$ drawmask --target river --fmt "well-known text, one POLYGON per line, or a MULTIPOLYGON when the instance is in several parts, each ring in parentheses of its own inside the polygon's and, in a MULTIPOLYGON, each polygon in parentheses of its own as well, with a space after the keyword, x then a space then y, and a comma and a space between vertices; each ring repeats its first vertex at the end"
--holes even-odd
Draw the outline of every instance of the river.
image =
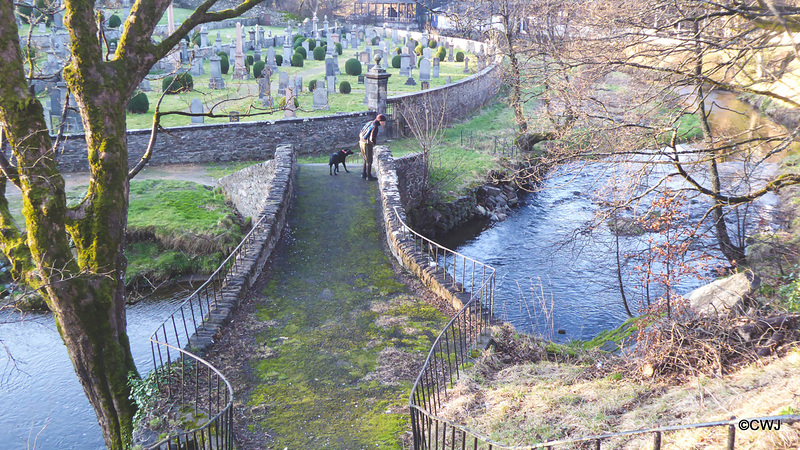
MULTIPOLYGON (((498 276, 495 309, 498 316, 525 332, 540 334, 558 341, 593 338, 600 331, 617 327, 627 316, 618 294, 613 262, 609 256, 613 234, 602 228, 593 233, 575 232, 592 218, 597 208, 597 192, 603 179, 616 174, 608 166, 582 170, 576 177, 567 167, 556 173, 538 193, 523 196, 520 206, 504 222, 466 227, 449 237, 444 244, 465 254, 494 266, 498 276)), ((94 413, 87 403, 50 314, 0 311, 0 341, 3 361, 0 382, 0 449, 101 449, 105 447, 94 413)), ((138 303, 128 308, 128 331, 136 364, 143 375, 150 370, 151 358, 148 336, 175 309, 182 297, 179 291, 138 303)), ((760 119, 757 113, 723 93, 708 100, 727 107, 715 109, 713 121, 717 126, 747 126, 760 119)), ((622 253, 634 251, 642 245, 642 237, 627 236, 621 239, 622 253)), ((701 201, 689 201, 686 213, 695 218, 705 210, 701 201)), ((704 282, 697 279, 686 279, 680 289, 686 292, 704 282)), ((777 201, 774 196, 768 196, 761 204, 769 211, 777 201)), ((151 168, 154 177, 176 177, 157 173, 161 168, 151 168)), ((632 267, 626 266, 625 273, 632 280, 632 267)))

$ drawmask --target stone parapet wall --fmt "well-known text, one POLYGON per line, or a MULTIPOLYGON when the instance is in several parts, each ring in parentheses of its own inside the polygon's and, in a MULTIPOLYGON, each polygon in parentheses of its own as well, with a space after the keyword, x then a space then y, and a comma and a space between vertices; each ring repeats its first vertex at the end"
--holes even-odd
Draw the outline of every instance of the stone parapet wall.
POLYGON ((398 182, 398 189, 402 205, 405 210, 412 210, 423 206, 424 202, 423 194, 426 186, 423 174, 424 166, 425 162, 422 153, 414 153, 399 157, 394 159, 394 166, 397 174, 398 182))
POLYGON ((408 232, 400 221, 407 221, 405 210, 402 203, 397 170, 397 162, 393 157, 388 146, 375 146, 375 165, 378 176, 380 198, 385 235, 389 249, 398 262, 417 276, 428 289, 450 302, 458 311, 470 300, 470 293, 463 291, 458 291, 453 288, 454 284, 447 274, 443 274, 438 265, 425 254, 416 250, 412 239, 407 238, 408 232))
POLYGON ((253 228, 237 249, 238 253, 235 257, 235 264, 229 266, 228 272, 216 275, 225 279, 224 287, 215 297, 214 307, 189 339, 187 348, 191 348, 194 354, 203 355, 209 346, 213 344, 216 335, 230 320, 231 315, 246 296, 261 274, 264 266, 280 239, 285 226, 294 191, 294 182, 297 165, 293 148, 288 145, 278 146, 275 152, 274 172, 267 189, 262 195, 265 199, 262 209, 254 220, 253 228))
POLYGON ((256 220, 268 201, 268 195, 264 194, 270 192, 275 173, 276 161, 271 160, 251 166, 219 179, 218 183, 242 216, 256 220))

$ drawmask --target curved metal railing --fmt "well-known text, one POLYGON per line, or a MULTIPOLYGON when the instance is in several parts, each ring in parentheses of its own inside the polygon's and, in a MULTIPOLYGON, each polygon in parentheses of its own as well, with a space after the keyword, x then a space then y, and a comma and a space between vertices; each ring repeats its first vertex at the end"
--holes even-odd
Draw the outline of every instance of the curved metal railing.
POLYGON ((233 390, 221 372, 199 356, 193 354, 191 350, 213 341, 213 337, 219 325, 224 322, 240 288, 242 271, 249 269, 249 264, 259 251, 270 226, 270 215, 262 215, 249 232, 204 284, 188 297, 150 336, 155 378, 159 388, 170 400, 169 412, 185 418, 184 422, 199 424, 188 431, 175 432, 148 448, 155 449, 188 448, 207 449, 233 449, 232 418, 233 390))
POLYGON ((582 445, 599 450, 602 442, 614 439, 620 439, 649 434, 653 436, 652 447, 656 450, 661 448, 662 434, 696 428, 725 428, 727 450, 735 449, 736 429, 773 429, 782 425, 800 422, 800 415, 785 415, 729 420, 634 430, 519 446, 510 446, 493 440, 464 426, 437 416, 444 401, 448 399, 449 392, 465 368, 476 355, 477 343, 487 326, 491 324, 495 282, 495 269, 487 265, 446 248, 418 234, 405 224, 401 214, 395 206, 394 212, 400 227, 402 241, 411 246, 419 260, 427 257, 429 271, 442 277, 454 292, 471 292, 469 299, 455 317, 446 325, 432 345, 426 360, 411 390, 409 405, 414 449, 476 449, 517 450, 582 445))

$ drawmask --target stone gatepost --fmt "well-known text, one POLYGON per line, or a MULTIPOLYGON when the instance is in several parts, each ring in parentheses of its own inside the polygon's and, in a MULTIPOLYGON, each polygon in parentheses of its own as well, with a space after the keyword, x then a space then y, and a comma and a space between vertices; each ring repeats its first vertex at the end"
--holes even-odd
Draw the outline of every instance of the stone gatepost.
POLYGON ((370 71, 365 74, 365 82, 368 95, 368 101, 367 105, 370 110, 375 111, 379 114, 385 114, 387 110, 387 90, 388 80, 391 75, 380 65, 381 55, 376 55, 375 60, 376 64, 370 71))

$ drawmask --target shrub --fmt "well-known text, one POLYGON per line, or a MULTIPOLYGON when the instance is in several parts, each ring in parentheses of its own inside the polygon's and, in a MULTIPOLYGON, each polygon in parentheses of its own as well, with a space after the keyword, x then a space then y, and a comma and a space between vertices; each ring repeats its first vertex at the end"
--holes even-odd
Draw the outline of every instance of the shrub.
POLYGON ((396 47, 394 51, 395 54, 399 55, 403 52, 402 51, 401 47, 396 47))
POLYGON ((109 28, 118 28, 121 24, 121 19, 118 15, 114 14, 112 15, 111 15, 108 21, 108 24, 109 28))
POLYGON ((307 58, 307 53, 304 47, 300 46, 295 49, 295 53, 297 54, 301 54, 304 59, 307 58))
POLYGON ((296 53, 292 56, 291 61, 291 66, 296 67, 303 67, 304 63, 304 56, 299 53, 296 53))
POLYGON ((464 53, 460 51, 456 53, 455 58, 457 62, 463 62, 464 58, 464 53))
POLYGON ((279 54, 276 54, 275 57, 275 62, 277 66, 281 66, 283 62, 283 56, 279 54))
POLYGON ((423 53, 423 49, 424 49, 422 45, 420 44, 415 47, 415 51, 416 55, 421 56, 423 53))
POLYGON ((31 59, 35 60, 37 56, 37 49, 32 44, 29 51, 28 46, 22 46, 21 51, 22 55, 25 60, 31 59))
POLYGON ((309 43, 309 51, 313 51, 315 49, 316 45, 316 40, 311 38, 309 38, 305 41, 309 43))
POLYGON ((351 86, 349 82, 347 81, 342 81, 339 86, 339 92, 342 94, 349 94, 351 91, 351 86))
POLYGON ((224 52, 219 52, 218 55, 221 59, 220 64, 220 70, 222 74, 228 74, 229 70, 230 62, 229 64, 228 54, 224 52))
POLYGON ((267 64, 263 61, 256 61, 253 66, 253 74, 255 78, 260 78, 264 69, 266 65, 267 64))
POLYGON ((380 41, 380 38, 376 36, 377 37, 373 37, 371 41, 372 45, 378 45, 380 41))
POLYGON ((296 34, 293 39, 293 44, 294 46, 299 45, 301 45, 302 41, 306 39, 305 38, 304 36, 300 34, 296 34))
POLYGON ((144 92, 138 91, 129 101, 126 108, 129 112, 138 114, 147 113, 149 109, 149 100, 147 96, 144 92))
POLYGON ((47 27, 51 26, 53 18, 52 14, 46 14, 42 11, 51 11, 55 5, 55 1, 47 0, 36 0, 35 4, 38 9, 33 12, 34 16, 41 22, 41 17, 45 17, 45 23, 47 27))
POLYGON ((22 19, 24 23, 29 23, 33 22, 33 7, 29 5, 21 5, 17 7, 18 12, 22 19))
POLYGON ((437 43, 436 41, 431 39, 428 43, 428 47, 434 49, 437 47, 437 43))
POLYGON ((309 92, 311 92, 315 90, 317 84, 317 80, 310 80, 308 84, 308 88, 309 92))
POLYGON ((418 69, 420 67, 421 61, 425 58, 421 56, 420 55, 417 59, 417 63, 416 64, 418 69))
MULTIPOLYGON (((278 103, 278 108, 282 109, 286 107, 286 97, 284 96, 285 97, 281 97, 278 103)), ((299 107, 299 102, 297 97, 293 97, 293 102, 295 107, 299 107)))
POLYGON ((181 73, 176 76, 171 76, 165 77, 162 81, 162 90, 169 95, 177 94, 181 92, 187 92, 193 90, 193 78, 191 74, 187 72, 185 73, 181 73))
POLYGON ((343 53, 343 48, 341 44, 342 43, 335 43, 335 45, 336 51, 338 55, 342 55, 343 53))
POLYGON ((346 60, 345 67, 345 73, 349 75, 356 76, 361 75, 363 68, 361 62, 354 58, 346 60))
POLYGON ((439 58, 440 61, 444 61, 447 55, 447 51, 445 47, 439 47, 437 51, 436 52, 435 56, 439 58))
POLYGON ((320 61, 324 61, 325 59, 325 47, 321 45, 321 46, 316 47, 313 52, 313 56, 315 60, 320 61))
POLYGON ((191 42, 195 44, 198 47, 200 47, 201 41, 201 36, 199 33, 195 32, 192 37, 191 40, 191 42))
POLYGON ((398 53, 398 55, 395 55, 392 59, 392 67, 395 68, 399 69, 401 66, 401 57, 398 53))
POLYGON ((248 66, 252 66, 254 62, 254 56, 252 55, 246 55, 246 65, 248 66))

